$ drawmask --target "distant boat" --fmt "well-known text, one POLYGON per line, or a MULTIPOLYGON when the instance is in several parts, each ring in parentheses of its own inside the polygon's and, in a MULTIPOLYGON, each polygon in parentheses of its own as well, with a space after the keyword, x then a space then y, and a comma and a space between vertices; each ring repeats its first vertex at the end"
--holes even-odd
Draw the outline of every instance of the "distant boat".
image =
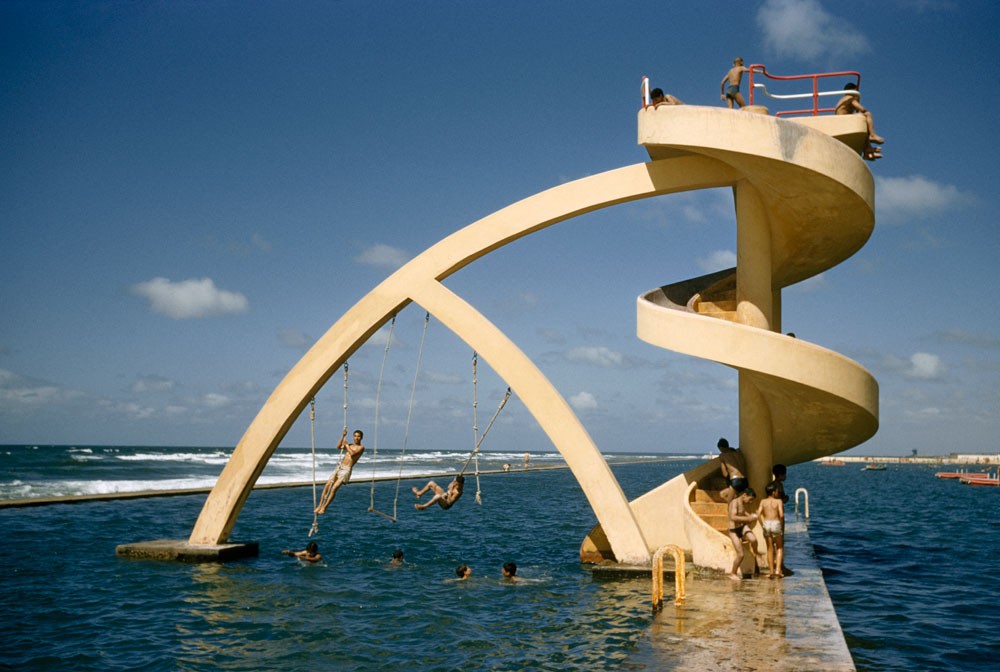
POLYGON ((887 469, 886 465, 882 463, 870 463, 865 466, 862 470, 871 471, 883 471, 887 469))
POLYGON ((1000 486, 1000 473, 996 476, 992 476, 988 473, 977 473, 975 474, 965 474, 960 478, 960 482, 964 484, 978 486, 1000 486))
POLYGON ((934 475, 938 478, 947 479, 959 479, 963 477, 968 476, 968 474, 964 472, 938 472, 934 475))
POLYGON ((824 466, 836 466, 840 467, 845 466, 845 462, 838 460, 820 460, 820 464, 824 466))

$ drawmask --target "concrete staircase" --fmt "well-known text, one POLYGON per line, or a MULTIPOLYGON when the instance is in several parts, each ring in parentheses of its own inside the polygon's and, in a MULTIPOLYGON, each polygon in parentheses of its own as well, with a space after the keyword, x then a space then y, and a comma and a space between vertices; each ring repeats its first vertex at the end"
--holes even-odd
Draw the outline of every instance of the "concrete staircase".
POLYGON ((692 492, 691 509, 707 524, 725 536, 729 527, 728 504, 721 495, 721 491, 727 487, 726 479, 717 475, 706 479, 700 483, 698 488, 692 492))
POLYGON ((688 306, 692 311, 700 314, 730 321, 736 321, 737 296, 736 287, 736 274, 734 273, 711 285, 692 297, 688 306))

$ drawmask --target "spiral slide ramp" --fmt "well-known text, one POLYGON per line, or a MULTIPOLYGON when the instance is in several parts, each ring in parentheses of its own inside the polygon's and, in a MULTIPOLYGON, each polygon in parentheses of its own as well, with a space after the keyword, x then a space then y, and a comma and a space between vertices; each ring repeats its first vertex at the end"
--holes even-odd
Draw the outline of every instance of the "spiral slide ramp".
POLYGON ((560 185, 513 204, 446 237, 396 271, 342 316, 285 376, 246 431, 208 497, 187 543, 195 547, 224 544, 253 486, 276 447, 313 396, 361 345, 403 307, 415 302, 475 349, 512 388, 568 463, 595 513, 599 524, 585 542, 599 555, 625 563, 648 564, 651 551, 666 542, 693 548, 685 521, 685 489, 715 467, 711 461, 629 503, 597 446, 560 393, 526 355, 482 314, 442 283, 449 275, 510 242, 595 209, 674 192, 733 186, 737 213, 738 267, 724 277, 699 279, 662 287, 638 299, 638 336, 658 346, 732 366, 740 371, 740 440, 755 487, 777 457, 788 464, 847 449, 873 435, 877 425, 877 385, 861 366, 817 346, 780 335, 780 289, 838 264, 862 246, 873 228, 873 178, 854 149, 864 139, 864 120, 842 117, 810 121, 816 127, 751 113, 692 106, 643 109, 639 114, 639 138, 653 159, 560 185), (732 306, 721 297, 732 284, 732 306))
MULTIPOLYGON (((878 427, 878 386, 871 374, 857 363, 827 349, 781 333, 781 289, 818 274, 846 259, 866 242, 874 226, 872 176, 858 153, 867 136, 859 119, 840 116, 783 121, 760 115, 661 107, 640 113, 639 138, 654 160, 669 162, 687 154, 707 155, 738 171, 741 177, 733 184, 737 218, 737 268, 652 289, 637 299, 637 332, 640 339, 670 350, 727 365, 739 371, 740 445, 747 462, 751 485, 762 495, 773 463, 791 465, 851 448, 870 438, 878 427)), ((733 554, 727 537, 692 509, 696 485, 718 470, 718 461, 714 459, 662 485, 631 503, 651 549, 670 542, 691 551, 695 564, 728 570, 733 554)), ((581 558, 593 561, 616 558, 599 525, 582 544, 581 558)))

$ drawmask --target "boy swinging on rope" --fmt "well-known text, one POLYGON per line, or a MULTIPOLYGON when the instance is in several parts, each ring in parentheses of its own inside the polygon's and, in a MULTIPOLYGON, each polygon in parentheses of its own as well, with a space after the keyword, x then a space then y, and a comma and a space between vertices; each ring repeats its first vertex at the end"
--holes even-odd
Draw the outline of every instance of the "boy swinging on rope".
POLYGON ((353 466, 357 463, 365 449, 361 442, 363 435, 362 430, 355 430, 353 434, 353 443, 348 445, 346 441, 347 431, 346 427, 337 446, 338 450, 342 449, 346 451, 337 468, 331 475, 325 485, 319 504, 313 512, 317 514, 324 514, 341 486, 349 482, 353 466))
POLYGON ((436 503, 443 509, 448 510, 460 498, 463 492, 464 482, 464 476, 458 474, 449 484, 447 490, 443 489, 432 480, 419 490, 415 486, 411 489, 418 499, 429 490, 432 488, 435 494, 431 499, 424 503, 416 503, 414 507, 418 510, 423 510, 436 503))

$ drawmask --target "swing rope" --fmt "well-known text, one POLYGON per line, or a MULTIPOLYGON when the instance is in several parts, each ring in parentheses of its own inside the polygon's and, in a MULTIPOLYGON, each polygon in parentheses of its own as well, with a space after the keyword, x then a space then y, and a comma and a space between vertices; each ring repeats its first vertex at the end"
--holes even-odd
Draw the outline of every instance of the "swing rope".
POLYGON ((309 538, 318 533, 319 529, 318 522, 318 514, 316 513, 317 505, 317 489, 316 466, 317 462, 315 444, 315 396, 310 401, 310 418, 311 440, 312 468, 312 488, 313 510, 313 521, 308 534, 309 538))
MULTIPOLYGON (((317 497, 317 480, 316 476, 317 462, 317 458, 315 444, 315 396, 310 402, 311 447, 312 459, 313 521, 308 536, 311 537, 319 532, 318 517, 316 510, 318 502, 317 497)), ((348 363, 344 363, 344 383, 343 388, 344 400, 343 404, 344 418, 344 429, 347 430, 348 390, 348 382, 349 370, 348 363)), ((343 457, 346 447, 341 449, 338 461, 338 466, 343 457)))
POLYGON ((403 462, 408 444, 408 438, 415 401, 415 394, 421 365, 425 342, 429 324, 429 311, 425 315, 425 322, 418 353, 416 365, 409 403, 407 420, 404 433, 404 437, 402 451, 398 460, 399 464, 393 504, 393 515, 392 519, 395 523, 397 512, 397 506, 403 467, 403 462))
POLYGON ((477 487, 476 498, 476 502, 481 505, 482 501, 479 478, 479 464, 478 459, 480 447, 497 418, 512 394, 512 389, 508 387, 504 396, 482 435, 478 435, 478 422, 476 417, 477 397, 477 362, 478 358, 475 352, 473 358, 474 410, 474 433, 475 439, 474 448, 458 475, 464 475, 470 463, 475 459, 475 472, 477 487))
POLYGON ((385 515, 375 510, 374 503, 375 473, 378 455, 378 436, 380 405, 380 401, 385 367, 393 334, 396 317, 394 314, 391 321, 380 370, 376 393, 375 412, 373 432, 374 436, 373 446, 372 467, 372 475, 369 511, 385 515))

